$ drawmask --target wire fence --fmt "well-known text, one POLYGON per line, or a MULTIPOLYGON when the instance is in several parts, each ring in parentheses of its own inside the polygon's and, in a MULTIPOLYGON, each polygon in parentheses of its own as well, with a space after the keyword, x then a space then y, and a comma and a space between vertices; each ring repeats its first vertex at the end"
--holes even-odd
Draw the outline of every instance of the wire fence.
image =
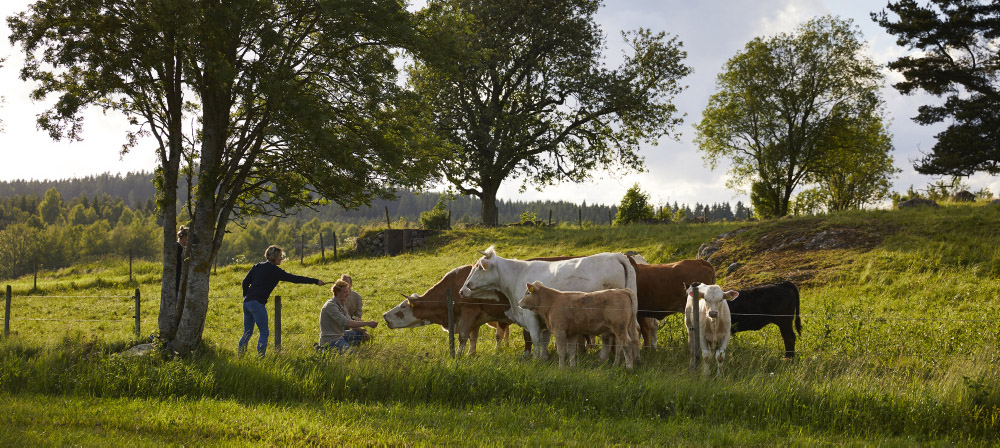
MULTIPOLYGON (((865 324, 890 322, 929 323, 939 324, 937 329, 924 326, 918 329, 921 335, 927 336, 935 331, 947 331, 939 327, 942 323, 965 324, 981 324, 983 328, 996 328, 1000 318, 932 317, 902 316, 894 315, 813 313, 801 314, 731 313, 735 316, 747 316, 777 318, 793 318, 797 316, 805 322, 803 326, 820 327, 831 321, 852 321, 865 324)), ((142 319, 141 294, 138 288, 130 295, 17 295, 18 303, 24 300, 67 299, 75 300, 82 299, 133 299, 132 307, 122 311, 135 313, 127 318, 62 318, 40 317, 12 317, 12 296, 11 287, 7 286, 4 321, 4 337, 10 337, 10 322, 133 323, 135 337, 140 338, 142 325, 155 323, 156 319, 142 319)), ((898 349, 883 347, 872 347, 870 341, 855 341, 853 348, 869 346, 870 350, 830 349, 822 344, 815 349, 795 350, 798 357, 903 358, 957 358, 972 359, 979 355, 972 351, 955 348, 940 350, 914 350, 898 344, 898 349)), ((454 356, 456 310, 470 303, 452 302, 450 322, 435 322, 430 325, 438 325, 451 330, 437 335, 420 334, 400 329, 378 333, 377 338, 388 340, 398 338, 408 340, 440 341, 450 345, 454 356)), ((274 296, 272 306, 274 315, 272 335, 275 347, 280 349, 282 336, 290 337, 319 336, 319 330, 298 330, 299 324, 283 330, 281 321, 283 309, 281 296, 274 296)), ((368 309, 390 310, 401 302, 394 299, 370 298, 365 300, 368 309)), ((763 356, 775 353, 775 349, 741 347, 741 353, 759 353, 763 356)), ((448 307, 448 300, 420 300, 421 304, 448 307)), ((494 336, 490 335, 477 337, 477 344, 484 341, 493 342, 494 336)), ((229 300, 233 296, 209 296, 209 300, 229 300)), ((601 307, 576 307, 582 310, 609 310, 601 307)), ((284 298, 299 302, 307 297, 288 296, 284 298)), ((640 309, 639 312, 665 312, 662 310, 640 309)), ((868 338, 873 332, 874 326, 868 325, 868 338)), ((1000 330, 994 330, 994 338, 1000 338, 1000 330)), ((675 336, 669 340, 683 339, 687 336, 675 336)), ((460 340, 469 334, 458 335, 460 340)), ((679 310, 669 312, 673 314, 680 314, 679 310)), ((507 340, 506 344, 510 345, 516 342, 507 340)), ((496 306, 507 306, 498 301, 496 306)), ((478 302, 471 305, 484 305, 478 302)))

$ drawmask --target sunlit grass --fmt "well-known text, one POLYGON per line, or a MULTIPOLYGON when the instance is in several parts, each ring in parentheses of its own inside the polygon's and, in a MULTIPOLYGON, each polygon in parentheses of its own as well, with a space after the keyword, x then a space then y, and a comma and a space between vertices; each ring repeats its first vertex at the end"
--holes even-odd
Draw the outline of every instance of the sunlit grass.
MULTIPOLYGON (((331 444, 365 439, 382 443, 476 444, 478 440, 501 444, 702 444, 755 445, 779 441, 796 444, 994 444, 1000 420, 999 326, 991 311, 1000 291, 1000 207, 952 206, 937 210, 853 212, 818 219, 802 218, 755 224, 743 246, 788 227, 872 229, 882 237, 875 247, 779 254, 769 275, 783 275, 780 259, 815 270, 815 276, 801 285, 803 330, 796 360, 785 361, 776 327, 734 336, 723 376, 708 380, 687 372, 686 336, 678 315, 666 318, 659 333, 660 351, 644 353, 634 373, 598 363, 595 352, 584 356, 577 370, 522 358, 520 332, 515 329, 509 348, 496 349, 491 330, 483 326, 476 357, 454 360, 447 356, 446 334, 437 326, 401 330, 375 329, 375 341, 346 356, 316 355, 311 346, 318 339, 317 313, 330 294, 324 286, 281 284, 268 305, 274 323, 274 296, 282 296, 282 351, 270 347, 267 358, 236 357, 236 342, 242 328, 240 283, 250 265, 222 267, 213 278, 203 346, 192 356, 177 360, 127 358, 116 354, 155 331, 159 284, 155 263, 133 265, 141 280, 128 283, 127 259, 39 273, 39 291, 31 293, 32 277, 14 280, 12 336, 0 343, 0 401, 17 413, 4 413, 0 443, 19 440, 50 444, 103 444, 123 437, 152 444, 205 443, 331 444), (132 293, 141 290, 143 337, 135 338, 132 293), (145 418, 130 422, 141 407, 145 418), (43 431, 45 426, 59 426, 64 431, 43 431)), ((316 258, 286 261, 285 270, 330 281, 348 272, 366 301, 366 318, 375 319, 402 299, 399 294, 422 293, 453 267, 470 263, 490 244, 504 257, 579 255, 604 251, 637 250, 654 263, 694 257, 701 244, 744 223, 623 227, 479 229, 450 232, 415 253, 370 259, 349 256, 323 264, 316 258)), ((761 269, 751 257, 743 261, 747 270, 761 269)))

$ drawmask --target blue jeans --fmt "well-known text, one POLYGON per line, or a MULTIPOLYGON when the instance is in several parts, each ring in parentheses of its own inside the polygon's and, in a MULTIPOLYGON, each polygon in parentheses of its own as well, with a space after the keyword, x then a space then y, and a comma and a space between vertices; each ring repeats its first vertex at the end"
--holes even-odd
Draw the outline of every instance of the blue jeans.
POLYGON ((265 355, 269 335, 268 322, 268 315, 264 304, 254 300, 243 302, 244 331, 242 336, 239 341, 239 353, 242 354, 245 350, 253 331, 255 323, 259 331, 259 336, 257 346, 257 350, 260 356, 265 355))
POLYGON ((365 333, 354 330, 346 330, 343 337, 337 340, 331 342, 325 347, 321 347, 322 349, 331 348, 336 348, 340 353, 354 346, 360 345, 365 339, 365 333))

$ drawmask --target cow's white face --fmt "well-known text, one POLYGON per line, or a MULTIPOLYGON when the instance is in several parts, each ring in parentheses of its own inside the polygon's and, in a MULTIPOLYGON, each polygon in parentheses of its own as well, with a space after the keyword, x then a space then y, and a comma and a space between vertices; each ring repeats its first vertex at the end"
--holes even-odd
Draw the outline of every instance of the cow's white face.
MULTIPOLYGON (((696 287, 700 298, 704 300, 707 311, 707 317, 710 319, 715 319, 719 317, 720 311, 723 305, 724 301, 730 301, 736 298, 739 294, 736 290, 724 291, 717 285, 709 285, 701 284, 696 287)), ((689 296, 693 296, 695 287, 693 286, 688 288, 687 292, 689 296)))
POLYGON ((414 328, 430 324, 431 322, 419 319, 414 316, 413 310, 409 300, 420 298, 415 293, 400 303, 400 304, 383 314, 383 318, 390 329, 405 328, 414 328))
POLYGON ((499 289, 500 283, 499 275, 493 262, 496 258, 492 245, 477 262, 473 266, 468 277, 461 288, 460 293, 463 297, 473 297, 474 293, 478 298, 480 293, 489 290, 494 290, 499 289))

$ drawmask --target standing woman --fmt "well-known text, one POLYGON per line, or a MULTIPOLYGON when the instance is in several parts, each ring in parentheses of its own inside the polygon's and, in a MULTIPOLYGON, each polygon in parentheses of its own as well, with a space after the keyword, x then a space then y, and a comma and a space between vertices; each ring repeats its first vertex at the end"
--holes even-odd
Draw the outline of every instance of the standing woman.
POLYGON ((304 284, 316 284, 322 287, 326 282, 313 278, 294 275, 282 270, 279 266, 284 258, 283 249, 277 246, 273 245, 268 247, 265 253, 266 262, 260 262, 252 267, 242 282, 242 286, 244 299, 243 303, 244 331, 239 341, 239 353, 242 354, 245 350, 253 331, 255 323, 259 331, 257 349, 260 356, 264 356, 269 335, 268 322, 268 316, 265 305, 271 293, 280 281, 304 284))

